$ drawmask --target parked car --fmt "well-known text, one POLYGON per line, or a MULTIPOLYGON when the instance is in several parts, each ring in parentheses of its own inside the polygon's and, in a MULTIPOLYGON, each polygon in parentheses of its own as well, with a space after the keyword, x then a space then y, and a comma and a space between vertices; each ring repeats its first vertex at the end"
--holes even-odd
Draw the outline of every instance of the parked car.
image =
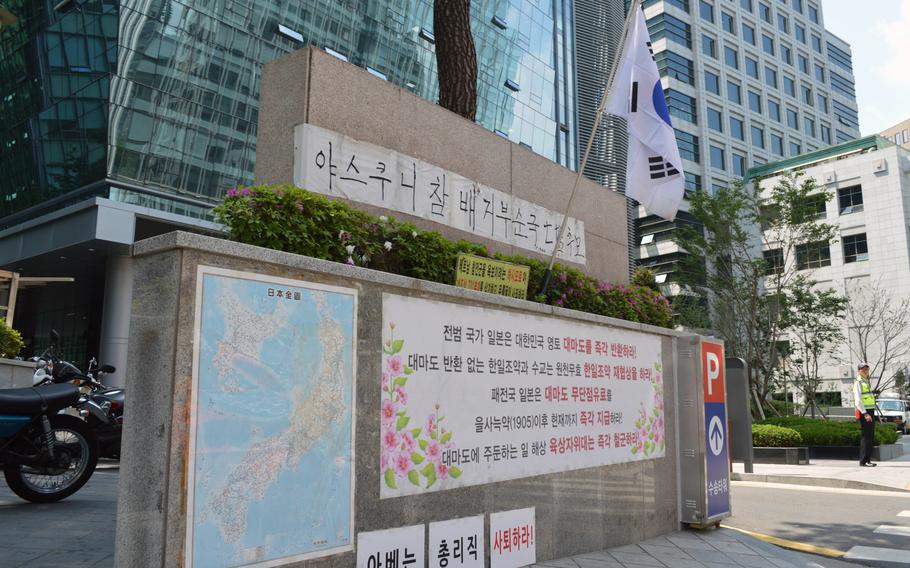
POLYGON ((878 399, 878 406, 881 411, 881 420, 885 422, 893 422, 899 431, 905 434, 907 433, 907 426, 910 421, 910 401, 893 398, 883 398, 878 399))

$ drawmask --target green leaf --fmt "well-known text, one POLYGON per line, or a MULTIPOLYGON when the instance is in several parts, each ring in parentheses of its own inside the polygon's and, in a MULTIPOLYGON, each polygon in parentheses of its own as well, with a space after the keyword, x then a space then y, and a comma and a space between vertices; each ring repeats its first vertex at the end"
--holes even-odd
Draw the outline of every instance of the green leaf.
POLYGON ((452 432, 450 431, 448 432, 447 432, 441 436, 440 441, 441 444, 445 444, 450 441, 450 440, 452 436, 452 432))
POLYGON ((418 442, 421 449, 422 450, 426 450, 428 444, 427 440, 423 439, 419 439, 418 442))
POLYGON ((410 417, 406 416, 400 416, 397 421, 396 423, 396 427, 397 431, 400 431, 406 427, 410 420, 410 417))
POLYGON ((437 479, 435 469, 427 476, 427 486, 425 487, 429 488, 435 483, 437 479))
POLYGON ((387 468, 385 475, 385 482, 388 487, 392 489, 397 489, 396 476, 391 468, 387 468))
POLYGON ((421 470, 421 474, 425 476, 425 477, 429 477, 430 475, 434 475, 435 477, 435 466, 432 462, 428 462, 426 466, 421 470))
POLYGON ((411 430, 412 435, 415 439, 419 437, 423 429, 418 427, 411 430))
POLYGON ((451 477, 456 478, 460 477, 462 473, 462 470, 456 466, 452 466, 449 470, 449 475, 450 473, 451 477))
POLYGON ((438 439, 437 438, 437 432, 435 429, 430 432, 430 437, 434 440, 438 439))
POLYGON ((414 485, 419 487, 420 483, 419 476, 417 471, 412 469, 408 473, 408 478, 410 482, 414 485))
POLYGON ((412 452, 411 457, 412 460, 414 464, 419 464, 423 462, 425 458, 421 454, 416 452, 412 452))
POLYGON ((404 371, 405 375, 410 375, 414 372, 413 369, 407 366, 405 366, 404 371))
POLYGON ((407 377, 402 376, 397 378, 394 381, 393 386, 405 386, 405 385, 407 381, 407 377))
POLYGON ((403 347, 404 341, 403 339, 399 339, 392 342, 391 351, 392 355, 399 353, 403 347))
POLYGON ((638 448, 636 447, 632 447, 631 450, 633 454, 636 454, 638 452, 638 448))

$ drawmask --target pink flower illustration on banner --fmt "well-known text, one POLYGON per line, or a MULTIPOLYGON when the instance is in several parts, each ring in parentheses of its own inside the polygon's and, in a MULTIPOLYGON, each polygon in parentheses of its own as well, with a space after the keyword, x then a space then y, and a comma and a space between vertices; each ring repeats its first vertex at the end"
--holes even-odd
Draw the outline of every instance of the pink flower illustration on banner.
POLYGON ((382 376, 382 396, 380 413, 382 426, 382 439, 380 465, 384 483, 390 489, 399 489, 399 483, 406 480, 415 487, 429 488, 441 480, 458 478, 463 472, 457 466, 446 464, 442 458, 446 449, 455 449, 452 432, 440 426, 446 418, 440 414, 440 404, 436 404, 422 427, 412 422, 408 409, 409 397, 407 387, 408 381, 415 378, 414 370, 405 363, 406 359, 401 353, 404 347, 404 340, 394 338, 395 324, 389 323, 389 337, 383 339, 384 368, 382 376))
POLYGON ((393 429, 389 429, 384 431, 382 435, 383 439, 383 449, 390 451, 393 451, 398 448, 401 438, 399 434, 393 429))
POLYGON ((442 455, 442 449, 439 444, 436 440, 431 440, 427 445, 425 451, 427 459, 428 459, 434 463, 439 463, 441 459, 442 455))
POLYGON ((411 455, 407 453, 403 452, 398 454, 395 458, 394 466, 395 474, 401 477, 406 477, 411 470, 412 462, 411 455))
POLYGON ((665 449, 664 428, 664 406, 662 380, 662 368, 660 362, 655 362, 654 367, 655 371, 652 375, 651 383, 652 389, 652 402, 650 409, 646 409, 644 403, 641 404, 635 424, 637 439, 635 444, 631 448, 632 454, 640 454, 646 457, 653 455, 657 455, 665 449))
POLYGON ((388 360, 388 368, 390 372, 394 375, 400 375, 403 369, 401 357, 396 355, 392 357, 388 360))
POLYGON ((382 422, 385 425, 391 424, 395 420, 398 409, 398 405, 391 400, 382 400, 381 412, 382 422))

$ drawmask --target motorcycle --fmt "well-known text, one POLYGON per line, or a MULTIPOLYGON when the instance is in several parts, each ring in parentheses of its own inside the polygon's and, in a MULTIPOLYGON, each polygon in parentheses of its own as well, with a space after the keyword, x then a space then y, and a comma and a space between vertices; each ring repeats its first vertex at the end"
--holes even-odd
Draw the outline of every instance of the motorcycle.
POLYGON ((73 364, 57 357, 55 346, 59 338, 57 332, 51 331, 52 343, 41 356, 33 359, 36 364, 36 370, 33 376, 33 386, 67 383, 75 384, 87 398, 80 406, 80 410, 85 410, 84 417, 87 423, 95 432, 98 439, 100 456, 106 458, 119 459, 123 424, 124 390, 117 388, 109 388, 101 382, 101 378, 116 371, 114 367, 109 365, 99 365, 96 359, 92 358, 85 374, 73 364))
POLYGON ((0 389, 0 461, 6 482, 12 491, 23 499, 37 503, 55 502, 72 495, 86 483, 94 471, 98 458, 98 445, 96 436, 83 419, 58 412, 86 401, 75 385, 53 384, 38 388, 0 389))

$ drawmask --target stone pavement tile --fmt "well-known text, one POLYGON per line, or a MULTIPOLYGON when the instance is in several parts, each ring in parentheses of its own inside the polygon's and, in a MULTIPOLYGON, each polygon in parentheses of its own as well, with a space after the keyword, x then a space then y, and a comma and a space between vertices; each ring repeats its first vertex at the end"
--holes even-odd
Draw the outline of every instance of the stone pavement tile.
POLYGON ((114 568, 114 556, 115 555, 111 554, 106 557, 100 560, 96 564, 92 565, 92 568, 114 568))
POLYGON ((573 557, 574 560, 579 568, 621 568, 621 564, 617 561, 611 558, 606 558, 598 559, 587 557, 573 557))
POLYGON ((647 545, 670 546, 676 546, 671 542, 670 542, 666 536, 661 536, 653 538, 638 543, 638 545, 647 545))
POLYGON ((792 563, 787 560, 780 558, 767 558, 775 567, 780 568, 797 568, 797 565, 792 563))
POLYGON ((717 550, 713 545, 703 540, 696 537, 688 537, 690 536, 683 537, 674 535, 666 537, 668 540, 678 547, 684 550, 692 549, 705 550, 717 550))
POLYGON ((712 562, 728 565, 737 565, 737 563, 721 552, 716 550, 695 550, 691 549, 686 551, 691 557, 703 563, 712 562))
POLYGON ((540 566, 545 566, 555 568, 578 568, 578 564, 571 558, 563 558, 559 559, 554 559, 540 562, 536 565, 540 566))
POLYGON ((0 552, 0 566, 16 566, 35 559, 46 553, 45 551, 35 550, 27 550, 8 548, 8 541, 3 541, 3 548, 0 552))
POLYGON ((663 568, 666 565, 648 554, 636 554, 624 552, 617 552, 611 550, 610 553, 615 559, 624 565, 633 564, 663 568))
POLYGON ((704 568, 705 565, 702 563, 694 560, 688 559, 675 559, 673 560, 664 560, 665 564, 671 568, 704 568))
POLYGON ((715 545, 717 549, 729 555, 758 555, 760 554, 748 546, 740 542, 723 542, 715 545))
POLYGON ((702 561, 702 564, 707 568, 729 568, 732 566, 741 566, 728 558, 725 562, 702 561))
POLYGON ((693 560, 693 558, 680 548, 673 546, 668 546, 641 544, 640 547, 647 553, 661 561, 671 566, 678 560, 693 560))
POLYGON ((757 555, 753 556, 742 554, 744 555, 736 555, 735 558, 741 565, 751 568, 776 568, 774 564, 768 559, 757 555))
POLYGON ((636 554, 642 554, 643 550, 636 544, 630 544, 609 549, 607 552, 626 552, 636 554))

